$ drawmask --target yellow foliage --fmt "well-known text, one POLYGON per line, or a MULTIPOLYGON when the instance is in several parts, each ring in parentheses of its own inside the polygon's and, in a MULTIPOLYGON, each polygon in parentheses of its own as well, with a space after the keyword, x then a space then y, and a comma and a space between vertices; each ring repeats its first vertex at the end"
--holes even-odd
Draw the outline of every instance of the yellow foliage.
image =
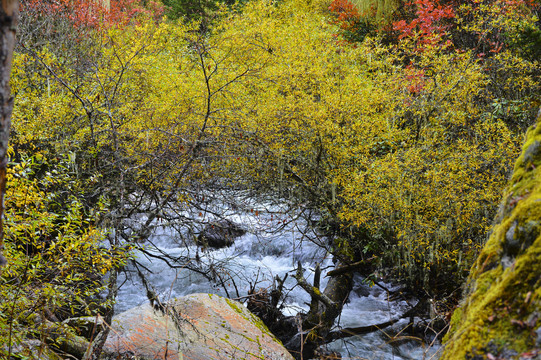
MULTIPOLYGON (((121 186, 129 178, 136 187, 175 194, 177 201, 191 201, 190 185, 210 183, 261 186, 282 196, 291 195, 307 206, 317 207, 325 217, 341 223, 341 230, 356 228, 363 236, 349 240, 358 255, 364 251, 382 253, 416 282, 433 283, 445 273, 459 282, 483 242, 520 139, 518 133, 527 117, 513 124, 512 115, 531 106, 539 81, 535 74, 539 64, 526 61, 510 51, 499 52, 486 61, 478 60, 475 51, 453 52, 448 48, 426 47, 422 53, 414 53, 407 39, 394 47, 382 44, 377 38, 367 38, 360 45, 340 45, 336 38, 339 30, 327 20, 321 1, 287 0, 280 3, 258 0, 245 4, 240 13, 220 10, 210 33, 200 34, 196 24, 144 23, 123 30, 113 29, 99 39, 99 55, 88 69, 63 66, 65 60, 46 47, 36 55, 19 54, 15 57, 14 92, 18 94, 14 117, 17 144, 41 148, 44 142, 56 152, 74 154, 74 169, 80 177, 100 176, 121 186), (412 66, 405 66, 413 56, 416 60, 412 66)), ((473 32, 490 27, 511 28, 507 17, 499 18, 487 7, 497 23, 489 24, 465 7, 459 21, 464 31, 473 32)))
POLYGON ((101 278, 108 272, 125 264, 127 251, 104 246, 107 233, 92 224, 103 208, 89 212, 85 210, 76 195, 64 197, 63 193, 72 192, 78 195, 77 182, 70 179, 62 162, 49 162, 41 153, 34 156, 23 159, 9 169, 6 202, 5 252, 10 261, 0 275, 1 293, 0 310, 2 317, 0 324, 0 340, 5 346, 0 349, 0 356, 6 356, 12 346, 29 337, 41 337, 41 322, 35 322, 36 313, 41 317, 51 313, 62 318, 92 314, 101 306, 112 306, 97 297, 98 293, 106 288, 101 278), (44 167, 49 169, 43 174, 39 174, 44 167))

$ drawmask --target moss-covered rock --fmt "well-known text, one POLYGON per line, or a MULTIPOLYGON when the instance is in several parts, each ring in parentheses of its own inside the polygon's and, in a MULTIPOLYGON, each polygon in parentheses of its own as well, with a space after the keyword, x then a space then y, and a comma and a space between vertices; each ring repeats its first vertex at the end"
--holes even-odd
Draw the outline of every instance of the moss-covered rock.
POLYGON ((541 110, 536 125, 529 129, 521 156, 517 160, 512 177, 497 217, 490 237, 473 267, 467 282, 464 301, 453 315, 450 332, 446 337, 445 349, 442 359, 521 359, 541 358, 541 179, 541 110))

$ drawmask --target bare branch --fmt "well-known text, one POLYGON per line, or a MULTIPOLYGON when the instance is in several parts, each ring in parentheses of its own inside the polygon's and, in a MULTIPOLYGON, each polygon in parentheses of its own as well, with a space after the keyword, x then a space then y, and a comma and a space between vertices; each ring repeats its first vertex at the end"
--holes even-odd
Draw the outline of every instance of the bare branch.
POLYGON ((324 304, 328 308, 332 309, 337 307, 337 304, 335 303, 328 297, 324 294, 317 288, 308 284, 303 275, 303 270, 301 264, 299 260, 296 273, 294 276, 298 283, 303 289, 309 293, 311 297, 316 299, 324 304))

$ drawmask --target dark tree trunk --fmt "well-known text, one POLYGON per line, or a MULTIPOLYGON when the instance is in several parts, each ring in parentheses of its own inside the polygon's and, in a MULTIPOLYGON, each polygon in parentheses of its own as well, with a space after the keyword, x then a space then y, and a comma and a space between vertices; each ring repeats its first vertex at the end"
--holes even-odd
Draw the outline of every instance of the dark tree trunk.
POLYGON ((353 275, 351 272, 347 272, 330 278, 323 292, 323 296, 330 300, 331 304, 325 303, 320 301, 316 311, 310 311, 304 325, 308 329, 313 329, 317 331, 318 337, 325 338, 329 332, 334 323, 336 318, 339 316, 352 288, 353 282, 353 275))
POLYGON ((0 113, 0 266, 6 265, 6 258, 2 255, 3 245, 3 221, 4 197, 6 182, 6 169, 8 161, 7 153, 13 103, 9 81, 11 70, 13 50, 15 45, 16 37, 16 28, 18 20, 18 14, 19 4, 17 0, 2 0, 0 12, 0 113))
POLYGON ((248 309, 261 318, 275 336, 280 339, 291 354, 298 360, 315 358, 321 355, 330 355, 330 359, 336 354, 328 353, 323 346, 335 340, 357 335, 378 331, 394 324, 401 319, 415 316, 421 309, 422 301, 402 315, 388 321, 364 327, 333 329, 336 318, 341 314, 344 305, 348 298, 353 286, 353 273, 374 259, 372 258, 350 264, 338 263, 335 269, 326 273, 330 278, 324 291, 320 291, 320 267, 316 266, 313 284, 309 284, 304 277, 304 271, 299 263, 295 277, 301 287, 311 295, 310 309, 307 314, 302 314, 295 316, 284 316, 278 307, 279 300, 284 296, 282 292, 285 279, 276 278, 276 285, 269 295, 266 289, 251 290, 247 305, 248 309))
MULTIPOLYGON (((353 286, 353 272, 343 272, 330 278, 323 292, 319 290, 319 266, 316 268, 315 281, 314 285, 308 284, 304 278, 301 264, 299 263, 295 277, 300 286, 310 294, 312 299, 310 310, 302 320, 300 326, 300 331, 289 340, 285 345, 292 354, 298 359, 304 359, 313 358, 317 348, 327 342, 327 338, 336 319, 339 316, 353 286)), ((341 264, 336 267, 339 269, 341 264)))

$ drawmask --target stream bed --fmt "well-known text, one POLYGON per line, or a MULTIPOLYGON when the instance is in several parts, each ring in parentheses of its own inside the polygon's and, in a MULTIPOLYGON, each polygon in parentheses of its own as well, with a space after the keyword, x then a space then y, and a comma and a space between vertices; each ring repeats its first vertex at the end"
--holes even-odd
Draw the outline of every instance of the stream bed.
MULTIPOLYGON (((243 227, 248 232, 235 240, 233 245, 228 248, 203 250, 194 243, 186 240, 193 233, 197 233, 201 228, 179 233, 169 225, 158 226, 145 246, 145 253, 135 254, 141 272, 163 303, 173 298, 193 293, 211 293, 235 299, 245 297, 250 289, 271 289, 275 276, 283 278, 288 274, 284 288, 285 298, 282 310, 285 315, 294 315, 309 308, 310 296, 296 284, 293 274, 299 261, 305 270, 304 275, 308 282, 313 281, 313 270, 318 262, 322 268, 321 289, 325 287, 327 280, 326 273, 334 268, 332 259, 321 245, 327 241, 313 231, 304 217, 292 218, 279 206, 252 202, 239 211, 237 206, 218 205, 227 219, 243 227), (158 260, 153 254, 167 257, 167 261, 158 260), (176 264, 177 268, 171 268, 170 264, 176 264)), ((408 319, 403 319, 391 327, 376 332, 335 341, 329 345, 329 349, 340 353, 343 359, 366 359, 405 360, 438 359, 438 346, 429 346, 401 335, 402 330, 408 325, 408 319)), ((399 317, 408 310, 410 305, 404 301, 388 301, 388 291, 376 286, 369 287, 361 276, 356 276, 354 289, 336 325, 342 327, 357 327, 381 323, 399 317)), ((119 313, 148 301, 145 288, 133 266, 128 266, 126 273, 119 275, 119 292, 115 311, 119 313)), ((215 211, 204 212, 199 210, 187 210, 191 217, 203 221, 213 221, 215 211)), ((393 290, 390 284, 381 284, 389 289, 393 290)))

